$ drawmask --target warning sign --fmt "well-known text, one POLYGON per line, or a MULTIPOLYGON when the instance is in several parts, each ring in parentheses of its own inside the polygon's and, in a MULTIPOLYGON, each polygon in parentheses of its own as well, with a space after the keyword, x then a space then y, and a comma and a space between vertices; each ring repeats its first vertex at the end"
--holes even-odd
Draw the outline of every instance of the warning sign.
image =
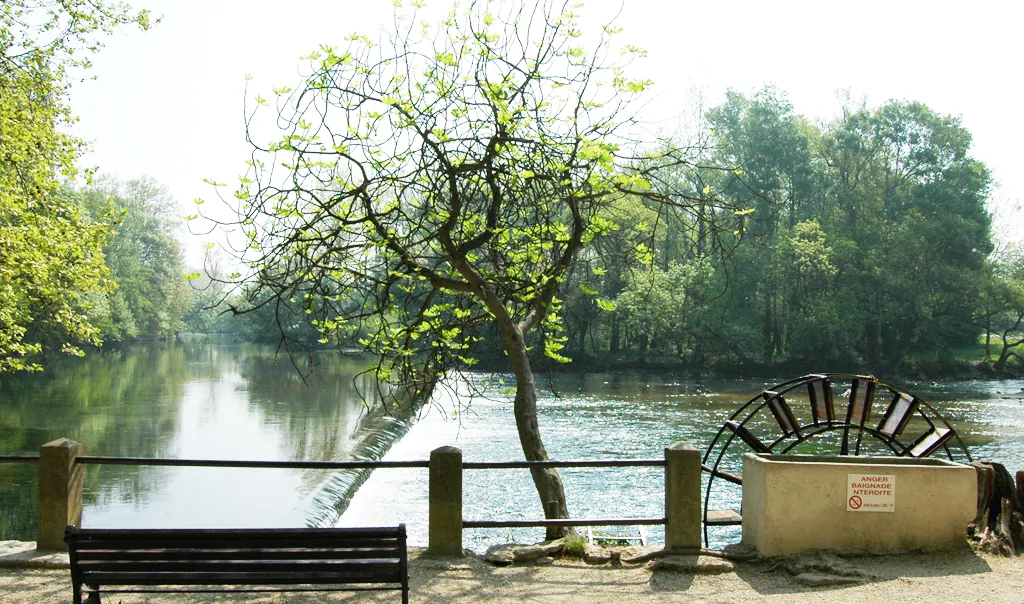
POLYGON ((896 475, 860 474, 848 474, 847 504, 846 511, 865 512, 895 512, 895 486, 896 475))

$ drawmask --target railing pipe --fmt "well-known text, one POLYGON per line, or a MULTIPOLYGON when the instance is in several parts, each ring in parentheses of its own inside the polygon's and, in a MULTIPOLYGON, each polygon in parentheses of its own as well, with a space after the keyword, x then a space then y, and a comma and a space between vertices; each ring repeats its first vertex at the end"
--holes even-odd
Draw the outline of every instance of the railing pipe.
POLYGON ((429 468, 429 462, 425 460, 405 461, 357 461, 335 462, 307 461, 212 460, 208 459, 177 459, 130 457, 81 456, 76 459, 78 464, 103 465, 170 466, 187 467, 222 467, 284 469, 369 469, 392 468, 429 468))
POLYGON ((462 523, 463 528, 500 528, 523 527, 547 527, 592 526, 621 526, 644 525, 663 525, 667 522, 665 518, 619 518, 615 519, 561 519, 493 521, 485 520, 467 520, 462 523))
POLYGON ((534 461, 498 462, 464 462, 462 468, 475 470, 490 469, 516 469, 545 468, 591 468, 614 467, 662 467, 666 464, 664 459, 618 459, 616 460, 556 460, 534 461))

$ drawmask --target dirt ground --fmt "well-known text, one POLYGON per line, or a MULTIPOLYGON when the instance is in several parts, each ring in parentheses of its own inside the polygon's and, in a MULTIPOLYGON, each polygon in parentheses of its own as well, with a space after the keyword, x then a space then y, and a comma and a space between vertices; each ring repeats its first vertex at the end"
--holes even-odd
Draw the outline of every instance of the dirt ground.
MULTIPOLYGON (((591 566, 574 559, 560 559, 549 565, 496 568, 476 558, 446 560, 421 557, 418 551, 412 552, 410 562, 411 602, 449 603, 605 603, 624 604, 636 602, 815 602, 827 604, 877 602, 899 603, 920 602, 1024 603, 1024 556, 1011 559, 979 555, 966 549, 954 552, 854 558, 848 562, 876 578, 864 584, 849 586, 810 587, 798 583, 791 575, 776 564, 763 561, 738 563, 734 572, 711 575, 671 571, 651 571, 642 566, 591 566)), ((103 598, 109 604, 243 602, 276 603, 311 602, 401 602, 398 592, 367 592, 323 594, 275 594, 161 595, 115 594, 103 598)), ((0 602, 42 604, 71 602, 71 585, 67 570, 16 569, 4 568, 0 570, 0 602)))

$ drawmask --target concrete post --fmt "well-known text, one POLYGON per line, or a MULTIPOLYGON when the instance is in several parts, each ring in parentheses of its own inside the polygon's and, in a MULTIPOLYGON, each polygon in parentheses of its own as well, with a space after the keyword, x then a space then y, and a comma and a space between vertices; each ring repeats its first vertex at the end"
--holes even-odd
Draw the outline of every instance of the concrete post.
POLYGON ((38 464, 38 491, 37 550, 62 550, 66 548, 63 540, 66 526, 70 524, 79 524, 82 510, 82 500, 84 467, 76 463, 76 458, 84 453, 84 446, 70 439, 63 438, 44 444, 40 449, 40 456, 38 464))
POLYGON ((665 449, 665 514, 666 518, 665 549, 688 548, 701 548, 701 459, 700 452, 690 444, 681 441, 673 444, 665 449))
POLYGON ((446 556, 462 556, 462 451, 456 447, 444 446, 431 451, 429 463, 429 501, 428 554, 446 556))

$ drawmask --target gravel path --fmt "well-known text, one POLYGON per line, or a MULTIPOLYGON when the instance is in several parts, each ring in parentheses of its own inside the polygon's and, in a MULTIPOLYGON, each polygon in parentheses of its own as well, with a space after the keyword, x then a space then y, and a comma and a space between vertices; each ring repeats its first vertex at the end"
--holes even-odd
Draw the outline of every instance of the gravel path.
MULTIPOLYGON (((473 557, 454 561, 423 558, 414 550, 410 560, 411 603, 580 603, 607 602, 617 604, 640 602, 806 602, 831 604, 877 602, 900 603, 953 601, 957 602, 1024 603, 1024 557, 1009 559, 976 554, 967 550, 952 552, 858 558, 849 561, 878 579, 858 586, 808 587, 797 583, 788 573, 767 562, 738 563, 736 571, 712 576, 665 571, 652 572, 642 567, 589 566, 578 561, 563 559, 549 565, 495 568, 473 557)), ((117 595, 103 598, 109 604, 243 602, 276 603, 309 602, 400 602, 396 591, 365 594, 181 595, 117 595)), ((71 585, 66 570, 0 569, 0 602, 43 604, 70 602, 71 585)))

